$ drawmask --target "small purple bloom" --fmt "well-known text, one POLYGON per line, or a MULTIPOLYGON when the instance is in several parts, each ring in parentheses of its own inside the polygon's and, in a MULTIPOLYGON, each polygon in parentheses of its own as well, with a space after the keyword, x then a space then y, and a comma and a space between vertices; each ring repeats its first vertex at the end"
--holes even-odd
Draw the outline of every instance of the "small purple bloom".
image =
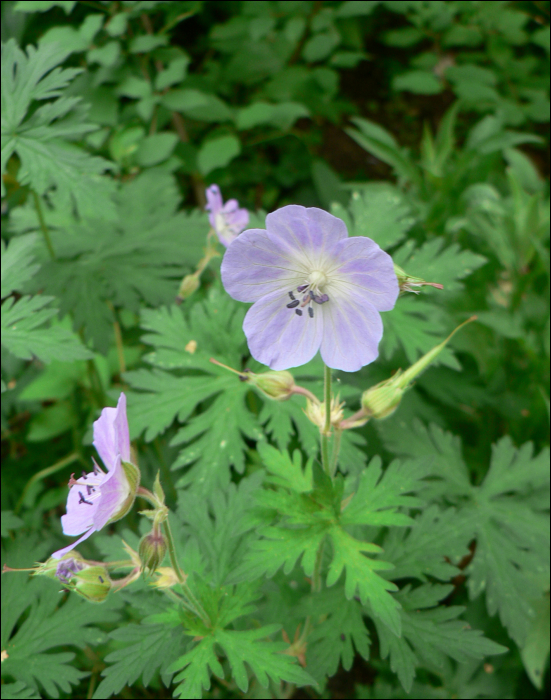
POLYGON ((243 326, 251 353, 255 359, 275 370, 283 370, 305 364, 320 350, 323 361, 332 368, 353 372, 376 359, 383 330, 380 312, 393 309, 399 293, 399 287, 392 260, 375 242, 366 237, 348 237, 346 226, 340 219, 320 209, 289 205, 268 215, 266 221, 267 230, 251 229, 243 232, 226 251, 221 268, 222 281, 227 292, 238 301, 254 303, 246 315, 243 326))
POLYGON ((56 577, 63 583, 68 583, 74 574, 80 571, 84 568, 84 564, 76 558, 69 558, 60 561, 56 569, 56 577))
POLYGON ((130 445, 128 424, 126 414, 126 397, 122 392, 116 408, 104 408, 99 419, 94 424, 94 438, 93 442, 107 470, 107 474, 94 462, 94 470, 88 474, 83 471, 78 480, 72 476, 69 482, 70 488, 67 503, 67 512, 61 519, 64 534, 74 536, 83 534, 80 538, 70 545, 53 553, 52 558, 59 559, 95 532, 100 530, 109 522, 113 522, 124 516, 132 506, 139 483, 139 471, 130 461, 130 445))
POLYGON ((207 204, 205 208, 209 212, 209 221, 216 233, 221 243, 226 247, 239 235, 248 224, 249 220, 249 214, 247 210, 239 207, 237 200, 231 199, 224 204, 222 198, 218 185, 212 185, 206 189, 207 204))

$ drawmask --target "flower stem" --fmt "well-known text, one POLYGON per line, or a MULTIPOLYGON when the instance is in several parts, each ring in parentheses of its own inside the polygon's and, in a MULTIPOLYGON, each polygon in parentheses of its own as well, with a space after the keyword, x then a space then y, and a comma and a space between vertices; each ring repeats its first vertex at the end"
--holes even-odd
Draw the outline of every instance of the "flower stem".
POLYGON ((43 213, 38 194, 33 190, 31 190, 33 197, 36 210, 39 221, 40 228, 44 237, 47 249, 52 259, 55 260, 56 258, 55 253, 50 236, 49 231, 43 213))
POLYGON ((186 582, 186 578, 179 565, 177 559, 172 535, 168 519, 163 522, 164 533, 167 541, 167 546, 172 566, 175 572, 185 599, 185 604, 197 617, 201 618, 204 624, 208 627, 210 626, 210 621, 204 609, 189 587, 186 582))
POLYGON ((14 513, 18 513, 22 505, 30 487, 37 481, 59 471, 75 461, 78 461, 80 455, 76 452, 74 452, 60 460, 51 466, 44 469, 34 474, 29 480, 25 486, 21 495, 14 509, 14 513))
POLYGON ((333 437, 332 453, 331 457, 330 468, 330 475, 332 479, 335 474, 338 462, 338 459, 340 448, 342 432, 343 431, 338 428, 334 430, 333 437))
POLYGON ((325 422, 324 427, 321 431, 321 444, 322 464, 325 472, 331 477, 330 466, 329 446, 331 431, 331 369, 324 365, 324 395, 325 417, 325 422))
MULTIPOLYGON (((318 593, 321 589, 321 573, 324 549, 325 547, 325 538, 320 544, 317 552, 316 557, 313 575, 312 577, 311 588, 312 593, 318 593)), ((312 616, 307 616, 304 627, 300 636, 299 644, 305 642, 313 626, 312 621, 312 616)))

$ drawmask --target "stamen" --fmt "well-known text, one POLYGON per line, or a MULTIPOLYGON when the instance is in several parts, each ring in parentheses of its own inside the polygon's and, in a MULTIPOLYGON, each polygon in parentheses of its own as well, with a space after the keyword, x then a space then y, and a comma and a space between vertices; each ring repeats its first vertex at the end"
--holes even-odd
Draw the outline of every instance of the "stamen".
POLYGON ((298 306, 300 302, 300 301, 296 299, 286 305, 288 309, 289 308, 294 308, 298 306))
POLYGON ((313 318, 314 316, 314 310, 311 306, 310 308, 309 306, 308 311, 310 318, 313 318))
POLYGON ((93 471, 94 475, 97 475, 99 472, 99 468, 95 461, 93 461, 93 471))
POLYGON ((295 312, 298 316, 302 316, 302 310, 298 309, 296 309, 295 312))
POLYGON ((104 581, 102 577, 100 576, 98 576, 100 582, 103 583, 104 581))
POLYGON ((87 477, 85 471, 83 470, 82 469, 81 476, 85 481, 87 477))
POLYGON ((325 302, 329 301, 329 298, 327 294, 324 294, 320 295, 313 295, 312 298, 316 303, 321 304, 325 303, 325 302))
POLYGON ((89 504, 87 505, 92 505, 94 504, 90 502, 85 499, 82 493, 82 492, 78 491, 80 497, 79 502, 79 504, 84 503, 89 504))
POLYGON ((307 284, 305 284, 298 287, 297 286, 297 291, 300 293, 307 289, 309 285, 307 284))
POLYGON ((292 291, 289 291, 288 293, 290 298, 294 301, 295 299, 295 297, 292 291))
POLYGON ((95 488, 89 485, 86 485, 87 493, 88 496, 95 491, 95 488))

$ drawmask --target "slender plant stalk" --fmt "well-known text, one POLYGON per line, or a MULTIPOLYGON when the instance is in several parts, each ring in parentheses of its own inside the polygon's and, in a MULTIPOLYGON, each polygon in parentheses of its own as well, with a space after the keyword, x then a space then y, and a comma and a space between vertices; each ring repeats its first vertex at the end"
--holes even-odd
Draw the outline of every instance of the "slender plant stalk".
POLYGON ((31 486, 37 481, 59 471, 73 462, 78 460, 80 455, 75 451, 52 465, 36 473, 28 480, 14 509, 14 513, 18 513, 31 486))
MULTIPOLYGON (((325 547, 325 538, 320 544, 316 555, 316 559, 311 584, 312 593, 318 593, 321 589, 321 573, 324 549, 325 547)), ((305 621, 305 624, 300 637, 298 644, 306 642, 306 640, 313 627, 312 616, 308 616, 305 621)))
POLYGON ((325 417, 325 422, 324 427, 321 432, 321 445, 322 463, 324 471, 331 477, 330 468, 330 453, 329 446, 331 431, 331 369, 324 365, 324 395, 325 417))
POLYGON ((336 428, 333 433, 333 439, 332 452, 329 472, 331 477, 334 478, 336 471, 340 449, 342 430, 336 428))
POLYGON ((162 524, 167 542, 167 546, 172 566, 175 572, 186 601, 186 606, 198 617, 200 617, 206 626, 210 626, 210 621, 204 609, 187 584, 183 573, 178 563, 175 550, 174 543, 168 519, 162 524))
POLYGON ((39 221, 40 228, 44 237, 47 249, 52 259, 55 260, 56 258, 55 252, 52 243, 48 227, 45 220, 40 201, 38 194, 32 189, 32 193, 36 210, 39 221))

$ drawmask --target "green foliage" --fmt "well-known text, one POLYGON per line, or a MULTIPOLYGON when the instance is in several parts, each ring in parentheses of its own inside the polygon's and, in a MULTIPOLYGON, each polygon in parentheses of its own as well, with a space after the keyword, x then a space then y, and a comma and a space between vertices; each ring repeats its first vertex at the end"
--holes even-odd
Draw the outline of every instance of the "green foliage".
MULTIPOLYGON (((90 469, 92 422, 125 391, 134 457, 139 465, 142 485, 166 501, 174 546, 156 572, 146 570, 133 581, 139 541, 153 526, 141 499, 124 521, 95 534, 77 550, 95 562, 102 557, 119 590, 98 606, 59 591, 63 583, 9 570, 3 575, 2 697, 293 697, 297 694, 367 698, 547 697, 549 645, 549 456, 549 189, 544 150, 548 140, 549 27, 544 3, 380 2, 198 2, 2 2, 2 317, 3 559, 10 568, 28 566, 69 540, 58 536, 69 474, 90 469), (417 361, 463 321, 477 314, 407 391, 393 416, 342 432, 334 480, 320 466, 320 430, 305 416, 305 396, 275 402, 211 358, 240 373, 266 371, 250 356, 242 328, 247 307, 225 294, 218 269, 224 251, 210 231, 203 193, 213 183, 250 211, 250 228, 264 228, 266 213, 289 203, 323 207, 344 220, 350 235, 373 238, 408 274, 445 288, 415 287, 382 316, 385 328, 377 360, 354 374, 333 371, 333 387, 348 420, 358 411, 362 392, 417 361), (183 277, 199 271, 197 287, 179 306, 175 300, 183 277), (173 553, 184 571, 184 584, 175 581, 173 553)), ((296 384, 322 398, 323 365, 319 357, 292 372, 296 384)))
POLYGON ((85 348, 77 337, 62 325, 51 322, 52 318, 58 311, 50 306, 54 296, 23 296, 17 300, 11 294, 16 291, 22 291, 40 266, 34 264, 34 250, 36 246, 36 235, 30 234, 13 240, 8 249, 2 241, 2 295, 3 301, 1 311, 2 345, 10 352, 17 357, 28 360, 35 356, 43 362, 50 362, 55 359, 67 362, 90 357, 91 353, 85 348))
POLYGON ((229 662, 233 677, 239 689, 243 692, 248 691, 249 681, 244 662, 249 666, 261 686, 266 689, 270 679, 276 680, 280 679, 300 685, 312 682, 311 677, 292 662, 291 658, 280 653, 285 649, 285 643, 269 642, 265 638, 276 631, 277 625, 248 631, 226 630, 219 629, 204 639, 190 651, 172 664, 171 668, 174 672, 183 669, 175 677, 176 682, 183 681, 176 689, 177 698, 193 698, 202 695, 202 690, 210 688, 209 670, 222 679, 225 672, 218 661, 214 649, 217 644, 221 647, 229 662))
MULTIPOLYGON (((36 579, 29 580, 25 573, 16 573, 3 580, 2 647, 8 654, 2 665, 2 676, 16 677, 27 687, 21 697, 33 697, 29 693, 33 690, 37 693, 45 692, 51 697, 60 698, 60 692, 71 693, 73 689, 86 674, 70 663, 75 657, 74 651, 66 651, 67 646, 82 648, 87 645, 101 643, 106 635, 95 624, 115 622, 119 617, 112 609, 102 608, 100 613, 97 608, 76 597, 62 601, 55 585, 51 582, 46 585, 36 579)), ((44 546, 37 547, 36 540, 19 536, 14 543, 10 543, 2 558, 9 556, 10 566, 29 564, 28 552, 32 552, 38 557, 43 556, 44 546)))
MULTIPOLYGON (((109 197, 114 188, 112 180, 97 177, 111 166, 105 159, 91 156, 70 143, 98 127, 84 121, 86 115, 79 107, 82 97, 67 96, 67 86, 82 69, 62 69, 58 67, 67 54, 63 46, 58 44, 45 44, 36 49, 29 47, 26 55, 12 38, 2 49, 2 177, 5 173, 9 160, 15 152, 20 160, 18 175, 20 184, 27 185, 40 195, 55 185, 65 208, 71 207, 73 202, 81 215, 90 216, 95 210, 97 200, 106 201, 101 215, 108 218, 111 213, 109 197), (43 102, 47 101, 29 114, 33 101, 43 102)), ((2 196, 6 195, 2 181, 2 196)))

